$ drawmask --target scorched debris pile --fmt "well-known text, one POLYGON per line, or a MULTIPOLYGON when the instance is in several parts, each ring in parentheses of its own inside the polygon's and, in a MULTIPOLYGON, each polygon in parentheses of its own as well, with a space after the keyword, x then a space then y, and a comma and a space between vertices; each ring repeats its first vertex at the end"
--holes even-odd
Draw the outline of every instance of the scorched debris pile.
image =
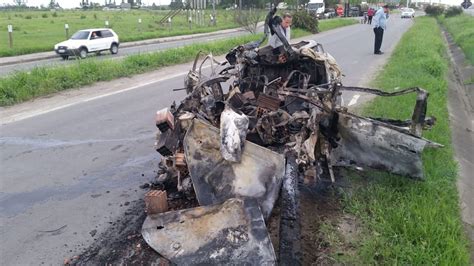
MULTIPOLYGON (((421 153, 425 147, 441 146, 421 137, 421 130, 433 125, 434 119, 426 116, 427 94, 422 88, 412 88, 391 93, 365 88, 341 86, 341 70, 332 56, 325 52, 322 46, 311 40, 282 47, 287 59, 284 63, 271 47, 258 48, 260 42, 239 46, 230 51, 224 63, 217 62, 212 55, 198 54, 192 69, 185 79, 186 99, 156 113, 156 123, 159 130, 155 149, 163 156, 157 181, 167 192, 176 191, 184 198, 197 200, 201 207, 167 212, 167 200, 174 198, 164 192, 151 191, 146 197, 148 216, 142 228, 142 234, 149 245, 167 259, 176 264, 277 264, 277 259, 265 225, 280 194, 288 203, 282 205, 280 230, 296 227, 290 223, 298 223, 296 214, 292 210, 296 205, 296 179, 304 176, 306 182, 316 183, 321 179, 334 180, 333 166, 369 167, 417 179, 423 179, 421 153), (411 119, 406 121, 362 117, 349 112, 340 102, 342 91, 355 91, 387 97, 416 92, 417 98, 411 119), (204 74, 202 65, 210 65, 210 69, 204 74)), ((291 252, 291 234, 280 233, 280 249, 280 261, 297 260, 297 252, 291 252)))

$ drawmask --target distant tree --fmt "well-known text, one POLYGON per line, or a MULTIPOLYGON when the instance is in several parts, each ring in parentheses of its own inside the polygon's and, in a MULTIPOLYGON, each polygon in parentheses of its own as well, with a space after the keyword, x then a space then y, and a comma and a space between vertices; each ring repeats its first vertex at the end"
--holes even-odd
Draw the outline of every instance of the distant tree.
POLYGON ((427 15, 436 17, 442 15, 444 11, 444 8, 440 6, 428 5, 425 7, 425 11, 427 15))
POLYGON ((48 5, 49 8, 52 9, 56 8, 56 2, 54 0, 50 0, 49 4, 48 5))
POLYGON ((258 10, 252 9, 248 9, 250 10, 244 10, 240 11, 238 15, 235 19, 237 23, 247 31, 253 34, 256 34, 257 30, 257 26, 260 21, 262 21, 263 17, 262 13, 258 10))
POLYGON ((183 4, 182 0, 177 0, 170 2, 169 8, 170 7, 172 9, 179 9, 183 8, 183 4))
POLYGON ((27 0, 14 0, 14 2, 13 0, 14 4, 20 7, 21 6, 26 6, 27 0))

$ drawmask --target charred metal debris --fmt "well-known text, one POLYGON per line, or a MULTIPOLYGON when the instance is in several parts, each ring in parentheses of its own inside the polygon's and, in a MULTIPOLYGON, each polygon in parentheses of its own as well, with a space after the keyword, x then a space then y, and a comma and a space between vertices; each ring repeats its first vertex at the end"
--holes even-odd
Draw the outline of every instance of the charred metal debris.
POLYGON ((324 51, 323 46, 312 41, 305 41, 282 48, 291 50, 283 63, 271 47, 258 48, 259 42, 236 47, 229 52, 224 63, 220 63, 211 55, 198 54, 192 68, 184 81, 187 97, 181 102, 156 113, 156 124, 158 129, 156 149, 163 156, 157 181, 161 190, 167 190, 169 194, 150 192, 146 197, 148 216, 142 227, 142 235, 150 246, 174 264, 222 264, 226 263, 272 265, 279 261, 283 264, 297 264, 299 260, 295 235, 280 231, 280 258, 276 256, 265 225, 279 196, 285 197, 281 212, 281 230, 297 228, 297 178, 304 176, 305 182, 317 183, 321 179, 335 180, 333 168, 337 166, 373 168, 416 179, 423 179, 421 153, 425 147, 442 147, 438 144, 421 137, 422 130, 433 126, 434 118, 426 117, 428 92, 420 88, 411 88, 389 93, 369 88, 345 87, 341 85, 342 71, 332 56, 324 51), (406 121, 363 117, 350 113, 341 103, 341 94, 345 91, 354 91, 386 97, 392 97, 416 92, 417 98, 411 119, 406 121), (181 210, 167 211, 166 201, 178 197, 197 200, 199 207, 181 210))

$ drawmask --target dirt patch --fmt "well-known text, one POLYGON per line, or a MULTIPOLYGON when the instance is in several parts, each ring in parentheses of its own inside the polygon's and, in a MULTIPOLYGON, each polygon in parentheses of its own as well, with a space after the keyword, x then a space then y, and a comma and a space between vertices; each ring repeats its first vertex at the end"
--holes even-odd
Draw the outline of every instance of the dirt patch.
POLYGON ((303 184, 300 189, 301 195, 301 211, 302 237, 303 265, 323 265, 340 263, 345 261, 345 257, 352 255, 355 251, 355 244, 359 236, 360 230, 360 225, 355 216, 344 213, 342 205, 342 198, 344 191, 349 187, 346 181, 340 174, 336 174, 339 176, 335 184, 328 182, 321 182, 316 186, 308 186, 303 184))
MULTIPOLYGON (((129 203, 127 210, 122 218, 114 222, 110 228, 98 238, 98 240, 83 253, 64 260, 65 264, 78 265, 168 265, 168 262, 149 246, 144 240, 141 234, 141 227, 146 217, 144 200, 129 203)), ((196 200, 177 199, 169 200, 169 210, 175 210, 195 207, 198 205, 196 200)))

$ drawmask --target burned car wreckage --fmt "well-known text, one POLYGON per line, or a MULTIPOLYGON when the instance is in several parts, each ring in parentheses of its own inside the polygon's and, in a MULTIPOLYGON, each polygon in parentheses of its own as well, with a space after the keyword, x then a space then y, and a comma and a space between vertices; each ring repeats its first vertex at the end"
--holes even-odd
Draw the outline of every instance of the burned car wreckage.
POLYGON ((285 60, 270 46, 259 48, 261 41, 236 47, 229 52, 224 63, 220 63, 211 55, 198 54, 191 70, 185 80, 186 97, 182 102, 157 112, 156 123, 159 130, 155 149, 163 156, 157 181, 161 186, 160 190, 176 190, 186 199, 197 199, 198 207, 171 211, 167 210, 167 194, 153 190, 148 192, 145 199, 148 215, 142 227, 142 235, 150 246, 173 264, 222 264, 226 263, 270 265, 278 263, 289 264, 298 259, 291 245, 296 236, 283 230, 295 230, 297 221, 295 195, 299 178, 304 177, 305 182, 317 183, 322 179, 335 181, 333 168, 339 166, 373 168, 416 179, 423 179, 421 153, 425 147, 442 147, 438 144, 421 137, 421 129, 432 126, 434 119, 426 116, 428 93, 421 88, 412 88, 389 93, 373 89, 341 86, 342 72, 333 57, 324 51, 323 46, 312 41, 305 41, 290 45, 284 38, 280 38, 284 45, 279 49, 285 56, 285 60), (411 93, 418 94, 411 120, 404 121, 361 117, 351 113, 340 102, 343 91, 354 91, 388 97, 411 93), (281 207, 279 260, 275 253, 265 223, 270 216, 274 205, 279 197, 284 201, 281 207))

